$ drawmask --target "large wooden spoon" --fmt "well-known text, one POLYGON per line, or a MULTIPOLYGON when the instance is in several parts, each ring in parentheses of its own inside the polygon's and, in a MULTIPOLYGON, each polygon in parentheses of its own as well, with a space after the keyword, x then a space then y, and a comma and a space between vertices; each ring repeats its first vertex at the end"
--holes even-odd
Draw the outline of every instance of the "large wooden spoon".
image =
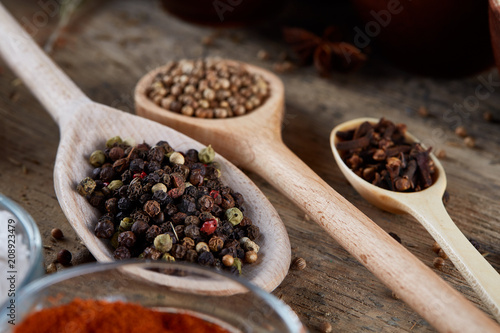
POLYGON ((138 83, 135 90, 136 112, 141 115, 168 125, 205 143, 211 143, 219 152, 238 165, 259 174, 299 206, 320 225, 339 243, 414 309, 439 330, 449 332, 453 331, 472 332, 488 330, 499 331, 500 327, 496 325, 462 296, 452 288, 372 221, 329 186, 283 144, 281 137, 281 124, 284 106, 284 89, 281 80, 271 73, 255 66, 246 65, 249 71, 260 74, 271 84, 271 96, 261 107, 244 116, 225 119, 205 119, 189 117, 163 109, 147 98, 146 91, 155 76, 164 69, 160 67, 146 74, 138 83))
MULTIPOLYGON (((355 174, 343 161, 335 145, 340 141, 336 135, 339 131, 345 131, 355 129, 365 121, 375 124, 379 120, 372 118, 358 118, 338 125, 332 130, 330 139, 333 153, 339 167, 344 175, 353 186, 366 200, 383 209, 397 214, 408 213, 417 219, 435 239, 467 281, 474 289, 495 317, 500 321, 500 275, 474 247, 462 233, 451 219, 446 210, 441 199, 446 189, 446 175, 443 167, 437 158, 431 154, 437 173, 437 178, 431 187, 419 192, 405 193, 386 190, 371 184, 355 174)), ((408 140, 419 143, 419 140, 409 133, 406 132, 408 140)))
MULTIPOLYGON (((185 151, 191 148, 200 149, 204 146, 192 139, 167 127, 141 117, 125 113, 91 101, 42 51, 0 4, 0 54, 38 98, 60 127, 60 141, 54 169, 55 190, 62 209, 70 223, 97 260, 102 261, 113 261, 113 254, 110 246, 94 236, 93 229, 98 217, 98 212, 81 196, 75 190, 79 181, 90 174, 92 169, 87 159, 91 152, 101 146, 109 138, 117 135, 134 138, 138 143, 143 141, 153 144, 161 140, 167 140, 176 150, 185 151)), ((285 228, 277 212, 259 189, 237 168, 218 154, 216 161, 221 162, 223 181, 244 195, 246 212, 249 216, 260 228, 263 236, 259 240, 261 257, 258 264, 244 266, 244 277, 269 292, 280 284, 288 271, 291 253, 288 236, 285 228)), ((241 287, 223 282, 219 284, 191 281, 166 275, 159 275, 152 280, 179 288, 187 288, 206 293, 230 294, 241 291, 241 287)))

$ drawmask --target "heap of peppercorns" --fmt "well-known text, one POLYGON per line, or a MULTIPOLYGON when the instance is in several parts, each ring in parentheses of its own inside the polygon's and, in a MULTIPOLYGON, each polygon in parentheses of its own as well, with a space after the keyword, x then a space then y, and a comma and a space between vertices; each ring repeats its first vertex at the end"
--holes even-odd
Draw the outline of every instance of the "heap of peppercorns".
POLYGON ((269 97, 269 85, 261 75, 248 72, 244 65, 213 58, 201 60, 181 60, 177 62, 171 62, 162 68, 162 71, 157 74, 146 93, 153 102, 165 109, 185 115, 203 118, 223 118, 243 115, 259 107, 269 97))
POLYGON ((109 240, 114 249, 114 258, 121 259, 136 257, 148 259, 172 261, 182 260, 199 263, 204 266, 225 267, 231 270, 241 272, 242 263, 254 263, 258 257, 259 246, 253 241, 259 237, 259 228, 253 224, 250 218, 244 215, 243 196, 222 183, 220 170, 214 161, 215 153, 211 145, 199 151, 191 149, 183 153, 175 151, 166 141, 159 141, 154 147, 144 143, 138 145, 115 136, 107 141, 105 149, 93 151, 88 160, 95 167, 91 176, 84 179, 77 186, 78 192, 103 214, 98 220, 94 230, 97 237, 109 240))

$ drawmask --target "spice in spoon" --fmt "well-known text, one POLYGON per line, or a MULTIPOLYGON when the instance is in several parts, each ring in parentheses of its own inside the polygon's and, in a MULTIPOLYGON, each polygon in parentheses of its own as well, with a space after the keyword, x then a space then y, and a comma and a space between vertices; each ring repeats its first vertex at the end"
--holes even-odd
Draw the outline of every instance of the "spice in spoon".
POLYGON ((430 149, 425 149, 418 143, 406 140, 406 124, 396 124, 383 118, 378 123, 374 124, 367 122, 362 123, 358 128, 346 131, 339 131, 336 135, 339 140, 336 147, 341 154, 344 163, 360 177, 375 185, 388 190, 403 192, 413 192, 425 189, 432 185, 435 172, 434 163, 430 157, 430 149))
POLYGON ((202 118, 224 118, 243 115, 261 106, 269 96, 269 84, 261 75, 249 72, 245 65, 214 58, 196 60, 181 60, 168 63, 155 77, 146 92, 148 98, 162 108, 187 116, 192 116, 202 118))
MULTIPOLYGON (((100 166, 93 169, 91 176, 84 178, 77 187, 78 192, 87 198, 90 204, 99 210, 102 214, 96 222, 94 232, 97 237, 108 241, 114 249, 114 258, 125 259, 136 257, 155 260, 196 262, 204 266, 210 266, 235 272, 241 272, 241 263, 251 264, 257 261, 258 245, 254 242, 260 235, 259 229, 245 213, 244 196, 222 183, 220 170, 215 158, 215 151, 209 146, 200 150, 191 149, 183 153, 175 150, 165 141, 159 141, 153 147, 145 143, 133 146, 115 136, 101 151, 104 155, 104 161, 100 166), (233 260, 231 265, 226 265, 231 260, 226 256, 231 256, 233 260)), ((93 164, 95 153, 91 153, 89 162, 93 164)))

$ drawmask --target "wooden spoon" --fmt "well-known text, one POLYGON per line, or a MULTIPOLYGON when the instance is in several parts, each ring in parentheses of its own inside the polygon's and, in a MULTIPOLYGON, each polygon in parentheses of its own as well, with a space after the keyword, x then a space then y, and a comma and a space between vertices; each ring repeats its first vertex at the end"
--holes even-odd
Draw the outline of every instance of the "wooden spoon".
MULTIPOLYGON (((426 189, 418 192, 406 193, 386 190, 371 184, 355 174, 343 161, 336 147, 339 140, 336 136, 337 132, 354 129, 364 122, 377 123, 379 119, 369 118, 359 118, 337 125, 330 134, 331 146, 334 156, 341 171, 357 191, 369 202, 387 211, 395 213, 407 213, 413 216, 422 224, 438 243, 464 277, 477 293, 496 318, 500 321, 500 275, 474 247, 453 222, 447 212, 441 199, 446 189, 446 175, 444 169, 438 159, 431 153, 431 157, 437 170, 437 177, 433 185, 426 189)), ((414 142, 419 142, 419 140, 407 132, 407 140, 414 142)))
POLYGON ((136 113, 170 126, 193 137, 202 142, 211 144, 219 152, 238 165, 259 174, 301 208, 329 233, 340 244, 415 310, 440 331, 499 331, 500 327, 496 325, 487 317, 372 221, 330 187, 283 144, 281 137, 281 123, 284 107, 284 89, 281 80, 268 71, 246 64, 248 71, 262 75, 270 83, 271 95, 264 104, 247 115, 224 119, 204 119, 184 116, 161 108, 147 98, 146 91, 157 74, 163 70, 161 67, 149 72, 138 83, 135 91, 136 113))
MULTIPOLYGON (((98 212, 81 196, 75 190, 79 181, 90 174, 92 168, 87 160, 90 153, 102 145, 109 138, 117 135, 134 138, 138 143, 143 141, 153 144, 161 140, 167 140, 176 150, 185 151, 191 148, 200 149, 204 146, 192 139, 167 127, 146 119, 119 111, 91 101, 43 52, 0 4, 0 54, 31 90, 44 106, 60 127, 60 141, 54 169, 55 190, 62 209, 70 223, 97 260, 102 261, 113 261, 111 246, 94 236, 93 229, 98 217, 98 212)), ((215 158, 221 165, 223 181, 245 196, 246 213, 260 228, 263 236, 258 240, 261 247, 259 252, 260 258, 258 264, 244 266, 244 277, 265 290, 270 291, 277 287, 287 274, 291 255, 289 240, 284 226, 277 212, 259 189, 237 168, 219 155, 215 158)), ((218 284, 207 284, 197 280, 189 281, 166 275, 159 275, 153 280, 180 288, 196 290, 206 293, 233 294, 240 291, 241 287, 222 282, 218 284)))

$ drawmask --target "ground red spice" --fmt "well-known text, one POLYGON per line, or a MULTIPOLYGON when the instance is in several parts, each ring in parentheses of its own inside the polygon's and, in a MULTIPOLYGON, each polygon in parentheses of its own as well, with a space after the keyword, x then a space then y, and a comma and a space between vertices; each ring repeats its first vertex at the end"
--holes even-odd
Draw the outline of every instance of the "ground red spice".
POLYGON ((230 333, 217 325, 187 314, 161 312, 149 309, 139 305, 130 303, 76 299, 69 303, 61 306, 45 309, 30 315, 14 329, 14 333, 99 333, 103 332, 110 333, 175 333, 179 332, 216 333, 230 333))

